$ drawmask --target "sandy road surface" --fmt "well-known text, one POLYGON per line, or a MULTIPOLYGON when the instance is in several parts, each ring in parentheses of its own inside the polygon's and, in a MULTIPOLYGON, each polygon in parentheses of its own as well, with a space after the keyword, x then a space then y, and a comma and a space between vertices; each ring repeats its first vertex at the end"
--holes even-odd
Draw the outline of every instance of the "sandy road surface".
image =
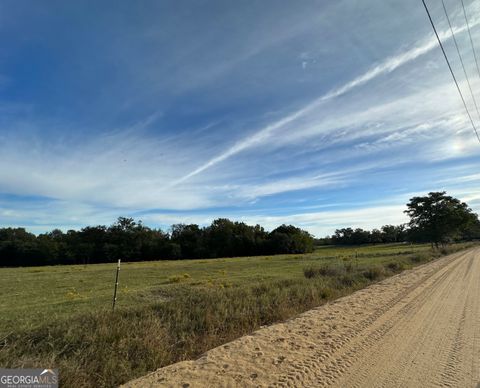
POLYGON ((170 387, 275 387, 279 386, 308 387, 330 386, 347 387, 480 387, 480 248, 446 257, 393 277, 337 301, 307 312, 289 321, 260 329, 254 333, 209 351, 198 360, 176 363, 129 383, 129 387, 165 386, 170 387))

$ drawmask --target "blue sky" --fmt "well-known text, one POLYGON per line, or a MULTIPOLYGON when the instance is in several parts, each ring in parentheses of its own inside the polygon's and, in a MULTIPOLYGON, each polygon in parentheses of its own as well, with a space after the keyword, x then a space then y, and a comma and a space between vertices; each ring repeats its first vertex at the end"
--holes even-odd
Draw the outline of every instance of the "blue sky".
MULTIPOLYGON (((389 1, 355 0, 327 1, 163 1, 1 2, 0 11, 0 226, 22 226, 36 233, 58 227, 64 230, 94 224, 110 224, 120 215, 142 219, 147 225, 165 228, 174 223, 207 223, 219 216, 263 225, 270 229, 282 223, 294 223, 321 237, 344 225, 368 228, 407 221, 402 212, 409 197, 435 190, 445 190, 468 202, 475 211, 480 211, 479 146, 419 0, 389 1)), ((446 0, 474 91, 480 92, 480 80, 476 71, 460 4, 458 0, 446 0)), ((430 1, 433 15, 476 122, 480 126, 440 4, 430 1)), ((480 53, 480 3, 465 0, 474 41, 480 53)))

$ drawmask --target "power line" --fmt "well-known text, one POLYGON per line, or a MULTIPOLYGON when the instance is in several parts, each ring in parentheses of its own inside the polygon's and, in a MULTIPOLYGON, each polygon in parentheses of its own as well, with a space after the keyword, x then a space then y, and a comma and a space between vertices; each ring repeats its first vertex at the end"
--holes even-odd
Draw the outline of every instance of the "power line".
POLYGON ((455 47, 458 54, 463 71, 465 76, 470 93, 473 100, 476 111, 479 119, 480 119, 480 113, 473 90, 472 90, 468 75, 459 49, 458 43, 455 37, 448 13, 446 8, 444 0, 442 0, 443 9, 450 29, 451 35, 453 39, 455 47))
POLYGON ((473 129, 479 142, 480 142, 480 137, 478 133, 475 125, 473 121, 458 83, 449 61, 445 51, 434 24, 427 6, 425 0, 421 0, 424 6, 428 17, 436 37, 445 59, 451 74, 456 86, 459 93, 467 114, 470 121, 473 129))
POLYGON ((469 24, 463 0, 461 0, 461 2, 465 19, 469 37, 470 41, 476 66, 477 72, 480 79, 480 69, 477 58, 475 47, 473 43, 473 39, 472 38, 469 24))

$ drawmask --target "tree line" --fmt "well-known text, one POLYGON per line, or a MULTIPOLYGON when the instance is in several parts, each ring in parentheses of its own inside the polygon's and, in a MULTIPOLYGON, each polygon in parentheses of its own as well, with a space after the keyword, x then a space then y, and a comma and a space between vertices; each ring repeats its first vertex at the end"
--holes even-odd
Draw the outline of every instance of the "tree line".
POLYGON ((409 231, 406 224, 402 224, 400 225, 383 225, 380 229, 366 230, 359 228, 346 227, 346 228, 336 229, 333 235, 316 240, 317 245, 357 245, 368 244, 391 243, 404 242, 409 240, 409 231))
POLYGON ((260 225, 250 226, 242 222, 234 222, 227 219, 216 219, 210 226, 202 227, 195 224, 186 225, 182 224, 173 225, 168 233, 161 230, 149 228, 142 223, 131 218, 120 217, 112 226, 88 226, 79 231, 71 230, 65 233, 58 229, 37 236, 28 232, 23 228, 0 228, 0 266, 32 266, 62 264, 84 264, 114 262, 119 259, 130 261, 143 261, 167 259, 184 259, 303 253, 312 252, 314 247, 314 239, 308 232, 290 225, 282 225, 270 232, 265 231, 260 225))
POLYGON ((298 254, 312 252, 315 245, 352 245, 405 242, 428 242, 437 247, 454 241, 480 239, 480 222, 477 215, 465 203, 442 192, 432 192, 427 195, 410 199, 405 212, 410 218, 410 222, 402 225, 386 225, 370 231, 359 228, 347 228, 337 229, 333 235, 316 240, 307 232, 292 225, 282 225, 270 232, 259 225, 250 226, 242 222, 236 222, 223 218, 213 221, 211 225, 204 227, 194 224, 181 224, 173 225, 168 233, 161 230, 147 227, 141 221, 120 217, 112 226, 88 226, 79 231, 71 230, 65 233, 57 229, 37 236, 28 232, 23 228, 0 228, 0 266, 28 266, 62 264, 81 264, 113 262, 120 258, 127 261, 146 261, 151 260, 209 258, 282 254, 298 254))
POLYGON ((435 246, 444 245, 450 242, 468 240, 480 239, 480 222, 477 215, 469 208, 467 204, 443 192, 432 192, 425 196, 412 197, 407 204, 405 212, 410 218, 409 223, 398 225, 384 225, 380 229, 366 230, 359 228, 354 229, 350 227, 337 229, 333 235, 317 240, 317 245, 353 245, 387 243, 404 242, 428 242, 435 246))

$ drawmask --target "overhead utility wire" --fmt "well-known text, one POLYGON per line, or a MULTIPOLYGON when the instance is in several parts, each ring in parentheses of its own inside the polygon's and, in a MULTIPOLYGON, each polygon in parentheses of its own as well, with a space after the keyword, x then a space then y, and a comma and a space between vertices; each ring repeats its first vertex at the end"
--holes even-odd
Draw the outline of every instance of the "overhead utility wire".
POLYGON ((463 0, 461 0, 461 2, 465 19, 469 37, 472 49, 475 62, 477 71, 479 77, 480 79, 480 68, 479 66, 475 48, 471 34, 470 28, 463 0))
POLYGON ((467 114, 470 121, 473 129, 479 142, 480 142, 480 137, 478 133, 475 125, 473 121, 458 83, 449 61, 445 51, 434 24, 427 6, 425 0, 421 0, 424 6, 428 17, 437 39, 451 74, 456 86, 459 93, 467 114))
POLYGON ((470 93, 473 100, 474 104, 479 120, 480 120, 480 113, 475 96, 471 87, 471 86, 467 72, 459 49, 458 43, 455 37, 448 13, 446 8, 444 0, 442 0, 443 9, 450 29, 451 35, 453 39, 456 50, 458 54, 463 71, 465 76, 470 93))

